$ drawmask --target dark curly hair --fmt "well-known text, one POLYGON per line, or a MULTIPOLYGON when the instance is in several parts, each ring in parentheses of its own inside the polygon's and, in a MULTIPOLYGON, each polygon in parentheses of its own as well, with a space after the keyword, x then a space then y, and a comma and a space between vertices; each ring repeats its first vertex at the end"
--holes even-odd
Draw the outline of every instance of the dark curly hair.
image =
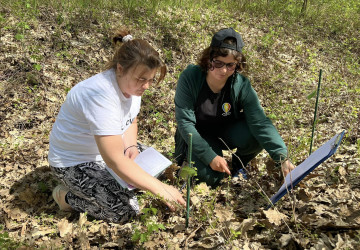
MULTIPOLYGON (((212 67, 211 62, 214 58, 221 56, 221 57, 225 57, 229 55, 229 54, 233 55, 238 64, 236 68, 236 71, 240 73, 246 71, 248 67, 247 68, 246 60, 245 56, 240 52, 226 48, 212 47, 211 46, 207 48, 200 54, 200 56, 198 60, 198 64, 205 72, 212 67)), ((228 38, 224 40, 224 43, 232 44, 236 44, 236 40, 232 38, 228 38)))

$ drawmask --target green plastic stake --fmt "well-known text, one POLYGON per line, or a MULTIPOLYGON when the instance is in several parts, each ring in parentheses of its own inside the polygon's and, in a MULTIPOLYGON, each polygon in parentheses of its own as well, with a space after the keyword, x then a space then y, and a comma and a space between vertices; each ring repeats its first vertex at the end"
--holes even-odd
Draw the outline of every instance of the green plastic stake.
POLYGON ((312 130, 311 142, 310 147, 310 149, 309 156, 312 152, 312 147, 314 134, 316 121, 317 112, 318 106, 318 102, 319 98, 320 88, 322 73, 322 69, 320 69, 319 78, 317 93, 315 108, 314 114, 314 118, 312 130))
MULTIPOLYGON (((189 215, 190 197, 190 176, 188 176, 187 179, 187 193, 186 210, 186 229, 188 226, 189 219, 189 215)), ((189 166, 191 169, 192 165, 192 158, 191 160, 192 152, 192 134, 190 133, 189 132, 188 150, 188 160, 189 166)))

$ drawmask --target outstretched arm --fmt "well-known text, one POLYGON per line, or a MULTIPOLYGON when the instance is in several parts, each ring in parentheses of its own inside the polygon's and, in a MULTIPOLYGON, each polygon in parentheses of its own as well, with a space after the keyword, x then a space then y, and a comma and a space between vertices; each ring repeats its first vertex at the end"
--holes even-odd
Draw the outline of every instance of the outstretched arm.
POLYGON ((101 155, 106 164, 121 178, 126 182, 140 189, 149 191, 156 195, 163 197, 170 209, 174 212, 175 208, 171 203, 176 203, 185 206, 185 201, 179 191, 173 187, 161 182, 146 172, 132 160, 124 155, 124 149, 122 135, 99 136, 95 134, 95 139, 101 155))

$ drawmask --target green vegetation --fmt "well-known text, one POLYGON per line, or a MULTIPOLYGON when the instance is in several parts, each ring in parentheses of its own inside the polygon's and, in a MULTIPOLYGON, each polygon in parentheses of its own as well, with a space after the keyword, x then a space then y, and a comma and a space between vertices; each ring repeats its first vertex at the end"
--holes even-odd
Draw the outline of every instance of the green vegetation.
MULTIPOLYGON (((292 229, 293 247, 313 248, 320 241, 329 242, 333 239, 350 244, 338 248, 358 249, 359 231, 351 231, 357 214, 346 215, 358 210, 360 139, 360 2, 356 0, 329 0, 309 1, 305 11, 302 0, 206 0, 200 1, 178 0, 126 0, 122 1, 108 0, 0 0, 0 152, 1 158, 0 213, 3 218, 0 223, 0 249, 16 249, 24 242, 34 248, 48 246, 60 249, 64 246, 79 248, 102 246, 109 248, 135 248, 139 246, 146 248, 205 248, 218 242, 229 248, 242 249, 246 243, 249 248, 281 248, 277 240, 292 229), (49 172, 41 170, 21 183, 21 178, 46 166, 49 132, 62 102, 74 84, 102 70, 107 59, 113 52, 110 39, 113 30, 122 26, 129 27, 134 37, 147 39, 158 50, 169 69, 164 81, 145 92, 139 117, 139 138, 143 143, 153 146, 173 160, 174 140, 176 125, 173 102, 177 79, 187 65, 196 62, 198 54, 210 43, 211 35, 220 28, 232 26, 242 34, 245 42, 244 52, 250 69, 246 73, 259 96, 265 111, 275 124, 287 144, 292 162, 299 163, 308 155, 319 70, 323 69, 323 74, 314 144, 315 149, 337 132, 346 129, 346 135, 335 159, 331 159, 319 168, 319 178, 311 177, 304 185, 300 200, 296 216, 292 210, 292 199, 285 199, 277 204, 283 214, 298 221, 288 222, 289 228, 269 220, 262 211, 266 197, 253 182, 258 181, 268 195, 273 194, 280 179, 275 176, 279 171, 266 162, 268 157, 265 153, 258 156, 252 167, 249 182, 228 180, 218 189, 210 190, 206 187, 192 185, 189 231, 181 227, 185 221, 185 210, 170 214, 147 193, 138 197, 143 213, 132 222, 131 226, 113 225, 102 222, 89 221, 78 223, 82 219, 59 212, 51 198, 51 190, 56 184, 49 172), (7 192, 15 180, 20 188, 9 196, 7 192), (66 237, 60 237, 57 231, 61 220, 63 233, 69 231, 66 237), (331 218, 331 231, 324 226, 327 218, 331 218), (304 207, 301 199, 313 200, 304 207), (337 198, 338 192, 352 197, 337 198), (341 209, 334 209, 333 204, 341 204, 341 209), (310 189, 306 189, 306 183, 314 186, 310 189), (153 240, 156 245, 145 245, 153 240), (338 226, 335 221, 346 223, 338 226)), ((183 179, 194 175, 193 169, 183 168, 183 179)), ((185 182, 176 178, 168 181, 179 187, 185 182)))
POLYGON ((149 236, 157 232, 161 229, 161 230, 165 230, 165 229, 164 225, 158 222, 154 221, 154 216, 156 219, 157 211, 159 211, 155 208, 151 207, 150 208, 146 208, 142 209, 142 214, 140 218, 141 225, 137 226, 140 228, 135 228, 132 238, 133 241, 140 241, 138 242, 143 243, 148 240, 149 236), (142 229, 145 228, 145 230, 142 229))
POLYGON ((0 223, 0 249, 4 250, 17 249, 22 245, 20 242, 17 242, 10 238, 8 232, 4 231, 3 232, 3 227, 0 223))

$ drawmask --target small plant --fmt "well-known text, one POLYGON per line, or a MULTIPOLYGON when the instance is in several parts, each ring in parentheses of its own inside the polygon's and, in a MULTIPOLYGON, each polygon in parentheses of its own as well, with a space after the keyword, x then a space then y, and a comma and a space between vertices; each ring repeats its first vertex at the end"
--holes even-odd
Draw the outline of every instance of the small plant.
POLYGON ((34 68, 35 70, 40 71, 42 67, 40 66, 42 65, 36 64, 35 63, 34 68))
POLYGON ((19 33, 15 35, 15 39, 19 41, 23 40, 24 39, 24 35, 23 34, 19 34, 19 33))
POLYGON ((0 249, 18 249, 16 248, 20 247, 21 243, 15 241, 10 238, 8 232, 3 232, 3 227, 4 226, 0 225, 0 249))
POLYGON ((5 21, 5 17, 4 19, 3 14, 0 13, 0 24, 4 23, 5 21))
POLYGON ((272 47, 272 46, 275 42, 276 39, 278 35, 278 32, 274 31, 276 30, 270 29, 270 31, 265 35, 261 38, 262 43, 264 47, 268 49, 272 47))
POLYGON ((19 41, 23 40, 25 37, 25 31, 30 29, 30 26, 25 22, 20 22, 18 24, 17 23, 18 31, 16 35, 15 34, 15 39, 19 41))
POLYGON ((196 168, 195 168, 188 166, 184 166, 186 167, 182 167, 180 171, 180 176, 183 180, 187 180, 189 178, 193 177, 197 175, 196 168))
POLYGON ((161 230, 165 230, 165 226, 163 224, 156 222, 154 217, 157 215, 157 211, 159 211, 155 208, 151 207, 150 208, 146 208, 142 209, 143 215, 141 215, 140 220, 145 227, 145 230, 141 228, 135 228, 135 232, 132 236, 132 240, 134 241, 138 241, 141 243, 143 243, 147 241, 149 236, 150 235, 161 230))
POLYGON ((239 237, 241 235, 241 231, 235 231, 234 229, 230 228, 230 233, 231 233, 229 241, 231 242, 232 241, 239 237))
POLYGON ((43 193, 47 193, 49 190, 49 188, 47 184, 43 182, 38 182, 38 189, 43 193))
POLYGON ((172 52, 171 50, 163 49, 165 58, 165 62, 167 63, 171 63, 173 60, 172 52))

